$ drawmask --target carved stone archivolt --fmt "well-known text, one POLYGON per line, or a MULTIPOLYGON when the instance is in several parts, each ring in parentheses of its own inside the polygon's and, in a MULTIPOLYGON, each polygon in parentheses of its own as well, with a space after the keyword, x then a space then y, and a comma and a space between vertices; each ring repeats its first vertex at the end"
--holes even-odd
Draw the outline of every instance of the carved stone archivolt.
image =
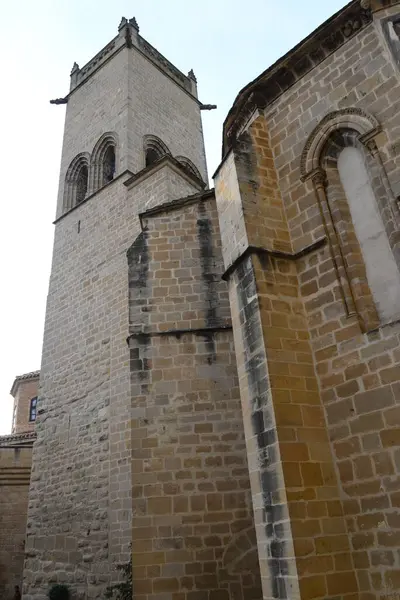
POLYGON ((358 108, 347 108, 327 114, 310 135, 304 148, 301 159, 301 179, 312 183, 329 243, 329 247, 347 314, 357 316, 362 330, 368 331, 379 326, 378 314, 369 287, 361 249, 357 240, 346 196, 338 169, 338 159, 344 149, 348 147, 358 148, 362 154, 371 180, 371 184, 395 259, 400 257, 396 233, 400 227, 399 214, 394 195, 383 163, 376 135, 382 131, 379 123, 375 117, 358 108))
POLYGON ((372 115, 359 108, 352 107, 335 111, 325 116, 308 138, 301 157, 301 179, 304 181, 312 177, 315 170, 320 167, 320 157, 324 146, 332 133, 336 130, 343 129, 351 129, 355 131, 361 136, 366 136, 366 139, 371 140, 381 129, 378 120, 372 115))

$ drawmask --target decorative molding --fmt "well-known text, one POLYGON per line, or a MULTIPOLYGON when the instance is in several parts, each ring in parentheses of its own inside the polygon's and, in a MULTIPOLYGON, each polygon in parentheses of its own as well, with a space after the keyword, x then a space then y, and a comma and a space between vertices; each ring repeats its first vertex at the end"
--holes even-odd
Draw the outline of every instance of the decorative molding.
POLYGON ((172 155, 167 145, 158 137, 154 135, 145 135, 143 139, 143 148, 145 156, 150 149, 156 152, 160 158, 166 155, 172 155))
POLYGON ((256 108, 264 109, 268 106, 334 52, 365 27, 372 23, 372 15, 369 9, 364 9, 358 2, 351 2, 328 20, 257 78, 240 91, 224 122, 223 157, 235 143, 239 131, 242 125, 256 108))
POLYGON ((75 73, 75 77, 73 85, 73 89, 80 83, 98 67, 100 62, 110 54, 114 49, 116 45, 116 39, 114 39, 104 48, 97 54, 81 69, 75 73))
POLYGON ((202 181, 203 180, 200 172, 191 160, 184 156, 176 156, 175 159, 182 164, 183 167, 187 170, 188 170, 191 175, 195 175, 198 179, 202 181))
POLYGON ((27 446, 29 442, 34 442, 37 436, 35 432, 22 432, 13 434, 0 436, 0 447, 5 446, 9 446, 22 445, 27 446))
POLYGON ((325 188, 327 184, 327 178, 325 169, 317 168, 309 175, 312 180, 313 185, 317 188, 325 188))
POLYGON ((159 52, 150 44, 143 38, 139 35, 139 47, 143 53, 149 56, 157 63, 158 63, 172 75, 176 79, 180 82, 180 84, 189 89, 189 79, 159 52))
POLYGON ((104 165, 103 164, 106 153, 110 147, 114 148, 115 158, 115 170, 113 180, 117 175, 117 166, 119 163, 119 146, 117 133, 111 131, 103 134, 96 143, 92 151, 90 159, 90 167, 89 176, 88 195, 90 195, 105 185, 103 178, 104 173, 103 169, 104 165))
POLYGON ((312 177, 315 171, 320 165, 320 156, 323 148, 331 133, 341 128, 352 129, 356 131, 360 136, 360 140, 370 140, 381 131, 381 129, 378 121, 374 116, 359 108, 351 107, 332 112, 325 116, 315 128, 308 138, 303 150, 300 163, 301 180, 305 181, 312 177))

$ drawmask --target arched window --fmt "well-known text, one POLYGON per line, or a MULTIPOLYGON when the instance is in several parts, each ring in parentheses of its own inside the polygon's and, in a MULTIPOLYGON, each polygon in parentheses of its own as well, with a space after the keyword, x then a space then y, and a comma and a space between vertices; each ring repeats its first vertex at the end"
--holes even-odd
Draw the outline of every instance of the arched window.
POLYGON ((91 192, 94 192, 110 182, 115 178, 117 161, 117 137, 115 133, 111 132, 107 132, 99 139, 93 151, 91 161, 91 181, 90 188, 91 192))
POLYGON ((115 148, 113 145, 109 145, 104 155, 103 162, 103 186, 111 181, 112 181, 115 175, 115 148))
POLYGON ((302 180, 311 179, 320 208, 331 252, 347 313, 357 315, 363 331, 368 331, 400 317, 400 259, 398 235, 399 219, 394 197, 375 142, 374 137, 380 129, 379 124, 374 117, 357 108, 349 108, 333 112, 324 118, 309 137, 301 159, 302 180))
POLYGON ((154 148, 150 148, 146 151, 145 158, 145 163, 146 167, 149 166, 159 160, 162 156, 162 154, 155 149, 154 148))
POLYGON ((83 153, 78 155, 77 155, 71 163, 67 171, 64 188, 64 201, 63 208, 64 212, 72 208, 83 201, 87 195, 88 191, 89 159, 89 153, 83 153))
POLYGON ((194 176, 202 182, 202 178, 200 172, 191 160, 185 157, 181 156, 177 156, 176 158, 181 164, 187 173, 194 176))
POLYGON ((400 316, 400 273, 397 267, 389 242, 364 160, 363 155, 358 147, 346 147, 340 152, 337 163, 339 175, 346 196, 355 230, 361 249, 365 265, 368 281, 381 321, 388 322, 391 318, 400 316))
POLYGON ((86 165, 82 165, 79 170, 77 175, 76 192, 76 204, 82 202, 85 198, 87 193, 88 185, 88 168, 86 165))
POLYGON ((145 165, 147 167, 156 162, 166 155, 171 155, 170 151, 166 145, 162 140, 155 136, 148 135, 144 137, 144 143, 145 165))

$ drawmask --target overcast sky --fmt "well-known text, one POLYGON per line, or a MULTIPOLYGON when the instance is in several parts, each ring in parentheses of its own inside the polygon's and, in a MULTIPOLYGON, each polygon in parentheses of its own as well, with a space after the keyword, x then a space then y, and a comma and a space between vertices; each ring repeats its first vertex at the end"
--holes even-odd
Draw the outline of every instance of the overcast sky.
POLYGON ((204 103, 218 104, 217 111, 202 113, 209 170, 211 175, 219 163, 223 121, 238 91, 346 3, 342 0, 160 0, 17 0, 5 0, 1 5, 0 39, 1 73, 0 109, 2 133, 0 160, 2 167, 1 201, 3 232, 0 238, 2 283, 0 399, 2 403, 0 434, 11 432, 12 399, 8 392, 16 375, 40 368, 42 337, 53 241, 53 221, 55 212, 65 107, 49 105, 49 99, 65 96, 69 88, 69 73, 75 60, 81 67, 115 36, 121 17, 137 17, 141 35, 186 74, 193 67, 198 80, 199 99, 204 103))

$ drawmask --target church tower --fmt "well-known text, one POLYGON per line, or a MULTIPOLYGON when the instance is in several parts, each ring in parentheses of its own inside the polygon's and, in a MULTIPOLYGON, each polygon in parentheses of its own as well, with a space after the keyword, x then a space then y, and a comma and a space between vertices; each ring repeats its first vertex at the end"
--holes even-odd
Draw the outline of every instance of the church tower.
POLYGON ((82 68, 74 64, 69 95, 52 103, 67 105, 55 229, 54 251, 47 306, 28 517, 23 593, 24 600, 43 598, 52 583, 66 583, 79 599, 103 599, 107 586, 119 579, 115 566, 132 558, 135 598, 171 600, 199 592, 195 599, 260 598, 260 588, 246 456, 226 283, 220 278, 223 270, 218 221, 213 192, 209 190, 199 103, 194 72, 184 75, 140 36, 136 19, 122 19, 116 37, 82 68))

